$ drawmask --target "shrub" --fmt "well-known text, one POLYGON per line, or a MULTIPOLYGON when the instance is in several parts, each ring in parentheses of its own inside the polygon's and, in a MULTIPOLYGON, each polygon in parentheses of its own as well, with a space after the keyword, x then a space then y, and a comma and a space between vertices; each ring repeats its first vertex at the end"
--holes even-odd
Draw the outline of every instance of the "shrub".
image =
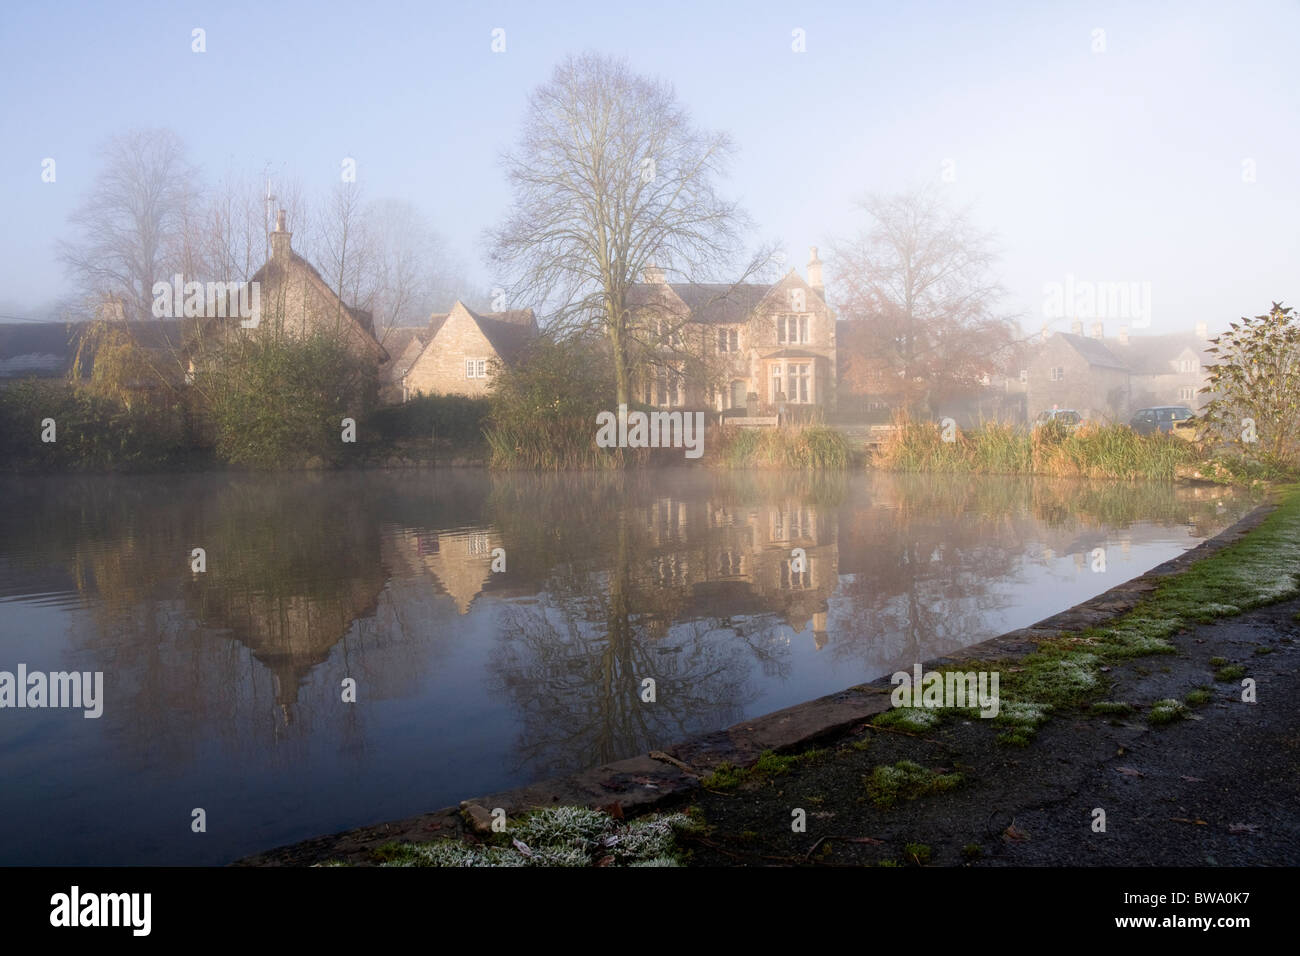
POLYGON ((202 356, 195 382, 211 425, 216 453, 226 462, 260 468, 302 465, 316 458, 323 464, 340 461, 347 447, 341 439, 342 419, 364 420, 373 406, 377 386, 375 370, 367 359, 354 355, 343 341, 321 333, 303 339, 266 336, 238 337, 214 347, 202 356))

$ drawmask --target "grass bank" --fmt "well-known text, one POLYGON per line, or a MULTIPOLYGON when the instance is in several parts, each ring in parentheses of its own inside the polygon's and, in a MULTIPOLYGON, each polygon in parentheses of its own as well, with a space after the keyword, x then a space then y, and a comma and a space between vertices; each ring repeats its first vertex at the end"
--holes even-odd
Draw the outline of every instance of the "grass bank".
POLYGON ((1199 450, 1188 441, 1159 432, 1144 436, 1123 425, 1085 425, 1073 430, 1054 422, 1031 430, 1010 424, 987 423, 971 430, 952 429, 946 433, 934 423, 901 420, 896 430, 887 436, 874 458, 874 465, 887 470, 944 473, 1027 474, 1033 475, 1131 480, 1145 479, 1172 480, 1180 467, 1192 465, 1202 459, 1199 450))
POLYGON ((724 427, 716 432, 717 447, 706 457, 723 467, 735 469, 753 468, 770 469, 845 471, 849 466, 851 455, 848 443, 840 432, 827 426, 810 425, 779 428, 752 429, 724 427))

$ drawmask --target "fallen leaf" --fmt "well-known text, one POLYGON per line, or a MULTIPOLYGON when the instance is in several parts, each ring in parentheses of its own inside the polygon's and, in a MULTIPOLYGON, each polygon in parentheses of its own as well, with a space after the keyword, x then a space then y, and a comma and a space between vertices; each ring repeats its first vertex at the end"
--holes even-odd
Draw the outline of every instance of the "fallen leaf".
POLYGON ((532 857, 533 853, 528 846, 517 838, 512 838, 513 845, 520 853, 526 857, 532 857))
POLYGON ((1121 774, 1136 777, 1142 777, 1146 776, 1142 772, 1130 767, 1117 767, 1116 771, 1121 774))
POLYGON ((1259 830, 1259 825, 1242 823, 1232 823, 1228 825, 1228 831, 1233 834, 1254 833, 1259 830))
POLYGON ((1199 782, 1204 782, 1204 778, 1198 778, 1191 776, 1181 775, 1181 779, 1186 782, 1192 783, 1199 782))
POLYGON ((1188 823, 1198 825, 1207 825, 1207 821, 1200 819, 1195 819, 1179 817, 1171 818, 1169 819, 1173 822, 1177 822, 1188 823))
POLYGON ((1012 824, 1007 827, 1004 832, 1004 836, 1007 840, 1017 842, 1024 842, 1030 839, 1028 835, 1022 831, 1018 829, 1012 824))

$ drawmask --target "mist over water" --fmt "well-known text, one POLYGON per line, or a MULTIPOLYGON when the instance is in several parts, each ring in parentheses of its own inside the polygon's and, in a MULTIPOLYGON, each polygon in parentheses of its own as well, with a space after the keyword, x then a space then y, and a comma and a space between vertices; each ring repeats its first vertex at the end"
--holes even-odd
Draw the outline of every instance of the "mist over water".
POLYGON ((473 470, 390 473, 4 479, 0 527, 0 669, 103 671, 103 717, 87 721, 78 710, 12 710, 0 724, 0 837, 9 864, 219 863, 298 839, 432 810, 460 799, 630 756, 899 670, 1052 614, 1156 566, 1230 524, 1253 504, 1232 490, 973 477, 736 475, 686 469, 611 475, 509 476, 473 470), (190 833, 191 810, 207 813, 207 833, 190 833), (656 703, 641 702, 641 680, 656 680, 656 703), (356 703, 341 699, 344 678, 356 680, 356 703), (207 570, 192 571, 191 550, 202 547, 207 570), (791 568, 796 547, 806 556, 802 571, 791 568))

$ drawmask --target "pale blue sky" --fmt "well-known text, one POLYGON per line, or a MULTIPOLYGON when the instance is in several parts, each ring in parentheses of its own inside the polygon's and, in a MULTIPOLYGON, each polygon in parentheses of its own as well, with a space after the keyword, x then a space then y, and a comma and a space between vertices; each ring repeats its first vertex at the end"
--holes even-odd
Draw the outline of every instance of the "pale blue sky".
POLYGON ((1154 332, 1263 312, 1274 298, 1300 305, 1300 93, 1295 67, 1300 3, 703 3, 221 3, 7 4, 0 16, 5 105, 0 120, 0 170, 6 226, 0 239, 0 311, 34 310, 68 291, 52 247, 98 171, 97 147, 116 130, 170 125, 210 175, 232 165, 291 169, 311 189, 324 190, 337 180, 341 157, 354 156, 368 196, 408 198, 423 210, 483 287, 494 282, 479 260, 479 235, 504 214, 508 196, 496 157, 515 139, 528 94, 565 54, 593 50, 627 57, 634 69, 670 80, 698 124, 731 132, 739 148, 728 190, 759 224, 754 240, 778 238, 801 271, 811 244, 826 248, 862 222, 852 203, 863 194, 937 179, 950 158, 957 179, 943 187, 1001 237, 1006 306, 1039 327, 1045 283, 1075 279, 1151 282, 1154 332), (207 53, 190 52, 192 28, 206 29, 207 53), (40 182, 44 157, 57 159, 57 183, 40 182), (491 53, 491 30, 506 29, 506 53, 491 53), (806 53, 791 51, 793 29, 806 31, 806 53), (1093 53, 1093 30, 1105 30, 1105 53, 1093 53), (1244 160, 1254 160, 1256 182, 1242 182, 1244 160))

